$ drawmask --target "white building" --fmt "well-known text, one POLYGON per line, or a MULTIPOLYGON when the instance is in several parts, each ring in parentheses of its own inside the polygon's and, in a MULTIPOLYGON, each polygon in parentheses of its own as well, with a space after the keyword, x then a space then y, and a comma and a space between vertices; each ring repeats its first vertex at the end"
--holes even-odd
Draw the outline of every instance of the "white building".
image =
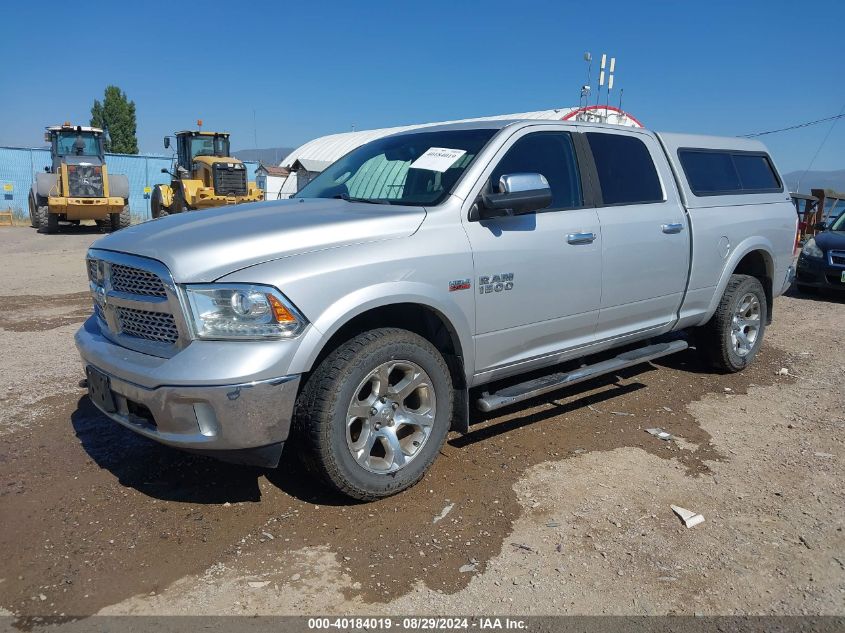
POLYGON ((261 163, 256 170, 256 185, 265 192, 264 200, 275 200, 283 197, 286 198, 290 195, 281 196, 281 191, 284 184, 291 172, 289 168, 278 166, 268 166, 261 163))
POLYGON ((455 121, 445 121, 343 133, 324 136, 310 141, 297 148, 281 162, 280 167, 288 169, 289 173, 277 197, 289 198, 329 165, 349 152, 366 143, 388 135, 412 129, 441 125, 447 123, 510 119, 567 120, 608 123, 636 127, 643 127, 641 123, 632 115, 612 106, 594 105, 579 108, 575 107, 462 119, 455 121))

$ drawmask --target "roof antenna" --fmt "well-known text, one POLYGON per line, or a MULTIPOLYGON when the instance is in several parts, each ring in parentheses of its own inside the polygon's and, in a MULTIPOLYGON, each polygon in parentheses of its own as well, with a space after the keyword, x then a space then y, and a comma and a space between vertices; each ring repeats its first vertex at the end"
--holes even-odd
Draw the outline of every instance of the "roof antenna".
POLYGON ((610 94, 613 88, 614 78, 615 65, 616 61, 615 57, 611 57, 610 60, 608 80, 608 85, 606 95, 605 118, 605 123, 609 123, 609 110, 610 94))
POLYGON ((588 104, 591 90, 591 85, 590 87, 591 79, 592 57, 590 51, 584 53, 583 58, 587 65, 587 81, 581 88, 580 92, 579 109, 588 104))
POLYGON ((599 78, 599 86, 596 97, 596 106, 599 106, 601 90, 605 83, 605 72, 606 66, 607 56, 604 52, 601 57, 600 69, 599 78))

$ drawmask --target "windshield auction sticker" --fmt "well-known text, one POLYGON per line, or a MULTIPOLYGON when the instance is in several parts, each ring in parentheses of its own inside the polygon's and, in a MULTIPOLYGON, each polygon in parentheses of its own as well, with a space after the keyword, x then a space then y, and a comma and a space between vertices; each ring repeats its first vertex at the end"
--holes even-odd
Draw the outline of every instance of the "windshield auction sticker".
POLYGON ((461 158, 466 152, 466 150, 433 147, 430 148, 409 166, 410 168, 427 170, 439 172, 445 172, 461 158))

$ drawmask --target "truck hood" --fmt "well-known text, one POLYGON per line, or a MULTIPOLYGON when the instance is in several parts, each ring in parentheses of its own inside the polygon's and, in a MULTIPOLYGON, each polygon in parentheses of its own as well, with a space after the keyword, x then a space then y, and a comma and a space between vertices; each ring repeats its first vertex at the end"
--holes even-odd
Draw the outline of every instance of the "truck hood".
POLYGON ((424 208, 348 202, 338 199, 294 199, 223 207, 210 210, 183 213, 132 226, 95 241, 92 247, 156 259, 168 266, 177 283, 196 283, 209 282, 240 269, 275 259, 313 251, 409 236, 419 228, 425 216, 424 208))

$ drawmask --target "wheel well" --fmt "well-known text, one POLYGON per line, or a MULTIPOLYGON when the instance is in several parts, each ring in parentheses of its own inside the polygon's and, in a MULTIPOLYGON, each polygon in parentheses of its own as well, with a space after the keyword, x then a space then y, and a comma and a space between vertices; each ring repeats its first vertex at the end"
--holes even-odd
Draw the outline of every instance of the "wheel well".
POLYGON ((734 274, 743 274, 755 277, 760 281, 763 286, 766 297, 767 309, 767 323, 771 323, 773 310, 773 293, 772 289, 773 277, 773 265, 768 254, 761 250, 756 250, 748 253, 741 259, 734 270, 734 274))
POLYGON ((463 366, 463 356, 459 338, 451 324, 441 313, 425 305, 410 303, 400 303, 374 308, 356 316, 342 326, 323 346, 312 367, 317 367, 323 359, 341 344, 368 330, 385 327, 395 327, 414 332, 432 343, 443 355, 451 372, 453 384, 457 388, 465 388, 466 384, 463 366))

